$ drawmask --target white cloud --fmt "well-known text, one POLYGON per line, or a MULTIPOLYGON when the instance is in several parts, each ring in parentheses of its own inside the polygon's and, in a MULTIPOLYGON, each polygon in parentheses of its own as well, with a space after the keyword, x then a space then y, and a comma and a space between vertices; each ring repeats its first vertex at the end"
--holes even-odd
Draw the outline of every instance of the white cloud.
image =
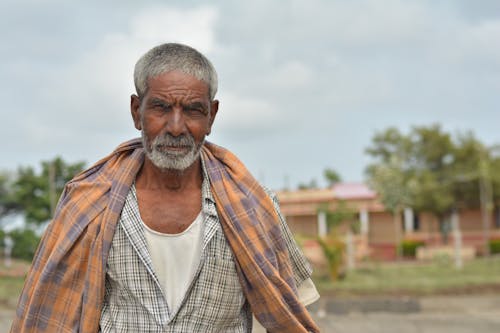
POLYGON ((214 27, 217 17, 217 11, 215 8, 207 6, 184 10, 168 7, 151 7, 146 9, 134 18, 132 22, 132 40, 146 42, 146 47, 149 48, 153 45, 166 41, 181 42, 195 47, 203 53, 210 53, 213 49, 215 45, 214 27))
POLYGON ((291 89, 303 87, 308 85, 312 83, 313 73, 311 69, 305 64, 301 62, 297 61, 288 61, 274 70, 270 75, 270 85, 278 89, 282 88, 291 89))
POLYGON ((126 1, 117 6, 91 0, 67 7, 48 0, 36 8, 18 1, 1 8, 5 52, 0 52, 0 73, 5 79, 0 91, 6 104, 0 112, 8 115, 1 139, 9 143, 4 161, 24 165, 28 156, 37 155, 30 160, 35 164, 40 160, 40 151, 51 158, 55 151, 70 159, 76 151, 89 162, 108 152, 119 142, 139 133, 133 129, 129 114, 129 96, 133 91, 132 73, 135 60, 152 46, 165 41, 177 41, 192 45, 210 57, 220 74, 219 98, 222 103, 213 133, 222 145, 229 145, 240 151, 256 169, 274 168, 276 177, 297 164, 297 180, 306 181, 313 177, 311 166, 339 166, 339 172, 349 179, 360 179, 363 164, 359 157, 369 143, 374 130, 381 130, 392 124, 406 128, 414 124, 441 123, 451 130, 455 128, 471 129, 492 142, 498 141, 498 90, 500 86, 500 43, 496 42, 500 33, 500 17, 494 6, 466 0, 448 1, 418 0, 373 0, 343 1, 317 0, 217 2, 217 7, 193 6, 191 2, 160 4, 160 0, 141 2, 126 1), (329 148, 327 154, 319 148, 318 142, 329 148), (267 160, 259 151, 268 149, 267 160), (58 17, 73 18, 59 21, 58 17))
POLYGON ((65 143, 71 147, 82 146, 94 140, 98 143, 104 141, 109 142, 108 150, 116 145, 118 141, 135 134, 129 113, 129 95, 134 92, 133 81, 133 67, 138 58, 151 47, 167 41, 175 41, 185 43, 197 48, 204 52, 209 52, 215 47, 214 27, 217 16, 216 8, 204 7, 183 10, 169 7, 156 7, 145 9, 132 18, 128 31, 121 33, 109 33, 104 35, 96 47, 83 54, 69 66, 56 68, 39 89, 40 101, 43 105, 44 112, 32 111, 23 126, 32 139, 41 149, 57 144, 60 150, 65 143))
POLYGON ((424 36, 428 36, 430 26, 432 26, 433 13, 425 3, 421 2, 413 2, 397 0, 391 0, 382 2, 375 0, 369 0, 357 2, 336 2, 332 4, 332 10, 325 13, 323 15, 333 14, 332 20, 333 24, 331 31, 333 39, 349 44, 355 44, 364 46, 373 44, 384 45, 403 42, 406 43, 410 42, 414 43, 424 36))
POLYGON ((461 36, 460 41, 463 53, 469 56, 473 56, 474 60, 480 62, 497 63, 495 64, 500 65, 500 45, 499 41, 500 33, 500 20, 489 20, 475 25, 472 25, 467 28, 461 36))
POLYGON ((243 134, 253 132, 254 134, 259 131, 264 131, 275 128, 279 119, 278 109, 269 101, 255 98, 247 98, 227 91, 220 94, 220 103, 219 112, 215 124, 216 132, 243 134))

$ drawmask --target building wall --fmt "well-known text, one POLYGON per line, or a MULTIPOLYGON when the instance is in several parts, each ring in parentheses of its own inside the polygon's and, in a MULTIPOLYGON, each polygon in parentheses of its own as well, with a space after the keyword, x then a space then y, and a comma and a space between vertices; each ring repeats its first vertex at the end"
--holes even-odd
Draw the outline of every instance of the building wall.
MULTIPOLYGON (((483 226, 482 225, 482 216, 480 210, 468 210, 460 212, 460 226, 462 231, 477 230, 482 230, 483 226)), ((496 229, 494 221, 495 216, 492 215, 490 218, 490 229, 496 229)))
MULTIPOLYGON (((387 212, 371 212, 369 215, 369 225, 368 238, 370 244, 394 244, 396 240, 396 236, 395 227, 393 222, 393 218, 391 214, 387 212)), ((401 220, 398 224, 399 231, 402 236, 401 220)))
POLYGON ((308 216, 286 216, 286 221, 292 233, 310 237, 315 237, 318 235, 317 216, 306 215, 308 216))
POLYGON ((406 234, 404 238, 411 238, 421 240, 429 244, 438 244, 441 240, 440 232, 440 228, 438 220, 433 214, 427 213, 420 213, 419 216, 420 225, 418 230, 417 230, 412 234, 406 234))
MULTIPOLYGON (((395 258, 395 243, 399 233, 400 240, 407 239, 423 240, 428 246, 443 246, 443 240, 438 219, 432 213, 418 213, 418 229, 403 231, 403 213, 399 218, 397 225, 399 231, 396 232, 392 214, 386 211, 377 198, 372 199, 350 199, 346 201, 347 206, 359 212, 364 210, 368 212, 369 225, 367 239, 370 250, 371 256, 375 258, 390 260, 395 258)), ((326 205, 329 209, 333 210, 338 206, 340 201, 332 197, 303 198, 296 192, 292 199, 286 197, 280 198, 282 212, 285 216, 288 224, 293 233, 313 238, 318 235, 318 220, 317 215, 318 207, 326 205)), ((460 210, 460 223, 463 245, 475 247, 480 254, 483 243, 482 223, 481 210, 460 210)), ((495 223, 497 216, 492 212, 491 220, 490 239, 500 239, 500 211, 497 211, 499 222, 495 223)), ((341 234, 348 229, 347 224, 339 226, 337 230, 341 234)), ((453 241, 451 230, 448 239, 448 244, 453 241)))

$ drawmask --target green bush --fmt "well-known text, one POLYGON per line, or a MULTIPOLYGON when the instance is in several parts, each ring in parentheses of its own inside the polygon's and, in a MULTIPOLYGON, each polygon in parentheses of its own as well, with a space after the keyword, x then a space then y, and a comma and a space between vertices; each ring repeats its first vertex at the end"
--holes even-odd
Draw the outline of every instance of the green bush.
POLYGON ((417 248, 421 246, 424 246, 426 244, 422 241, 416 240, 405 240, 401 242, 400 247, 400 253, 405 257, 410 257, 414 258, 416 255, 417 248))
POLYGON ((489 240, 489 245, 490 253, 493 254, 499 254, 500 252, 500 239, 489 240))
POLYGON ((317 238, 319 244, 327 260, 329 273, 331 280, 334 281, 338 280, 342 276, 341 272, 343 263, 343 259, 345 248, 345 244, 336 233, 331 233, 326 236, 317 238))
POLYGON ((34 255, 38 245, 40 239, 33 230, 27 229, 17 229, 10 232, 9 234, 13 241, 14 241, 14 245, 12 249, 12 257, 15 258, 31 261, 34 255))
POLYGON ((6 234, 4 230, 0 229, 0 246, 3 250, 4 244, 4 239, 6 234))

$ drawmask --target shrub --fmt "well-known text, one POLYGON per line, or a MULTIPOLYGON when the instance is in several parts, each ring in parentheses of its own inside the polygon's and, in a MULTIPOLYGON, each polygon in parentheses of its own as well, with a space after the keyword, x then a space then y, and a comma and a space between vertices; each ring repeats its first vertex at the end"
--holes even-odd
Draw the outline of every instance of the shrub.
POLYGON ((27 229, 17 229, 10 232, 9 234, 13 241, 14 241, 14 245, 12 249, 12 257, 15 258, 31 261, 34 255, 38 245, 40 239, 33 230, 27 229))
POLYGON ((499 254, 500 252, 500 239, 489 240, 489 245, 490 253, 493 254, 499 254))
POLYGON ((416 255, 417 248, 421 246, 424 246, 426 244, 422 241, 416 240, 403 240, 400 245, 400 253, 405 257, 409 257, 414 258, 416 255))
POLYGON ((3 250, 4 244, 4 239, 6 235, 5 231, 1 229, 0 230, 0 246, 3 250))
POLYGON ((318 237, 318 242, 327 260, 329 273, 331 280, 334 281, 338 280, 341 274, 341 268, 342 268, 345 245, 341 239, 334 233, 330 233, 330 234, 324 237, 318 237))

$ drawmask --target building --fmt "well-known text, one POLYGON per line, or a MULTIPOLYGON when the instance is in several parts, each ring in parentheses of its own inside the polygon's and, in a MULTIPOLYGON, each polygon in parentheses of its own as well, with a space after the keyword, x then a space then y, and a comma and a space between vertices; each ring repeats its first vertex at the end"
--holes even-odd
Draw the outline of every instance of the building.
MULTIPOLYGON (((409 207, 405 209, 400 216, 393 216, 391 212, 387 211, 379 199, 376 193, 362 183, 339 183, 330 188, 322 189, 310 189, 291 191, 277 191, 281 209, 293 233, 312 238, 327 234, 328 228, 324 215, 321 211, 322 207, 332 211, 339 207, 340 203, 355 212, 356 220, 359 224, 359 236, 366 244, 369 250, 369 254, 372 258, 390 260, 396 257, 396 245, 406 239, 418 240, 424 242, 428 247, 447 246, 453 246, 453 231, 451 219, 441 225, 436 217, 429 213, 416 213, 409 207)), ((458 213, 455 220, 458 226, 460 241, 463 246, 473 248, 476 253, 483 253, 484 238, 483 217, 480 210, 465 210, 458 213)), ((489 218, 488 239, 500 239, 500 212, 497 208, 489 218)), ((340 232, 346 232, 348 228, 347 224, 339 227, 340 232)))

